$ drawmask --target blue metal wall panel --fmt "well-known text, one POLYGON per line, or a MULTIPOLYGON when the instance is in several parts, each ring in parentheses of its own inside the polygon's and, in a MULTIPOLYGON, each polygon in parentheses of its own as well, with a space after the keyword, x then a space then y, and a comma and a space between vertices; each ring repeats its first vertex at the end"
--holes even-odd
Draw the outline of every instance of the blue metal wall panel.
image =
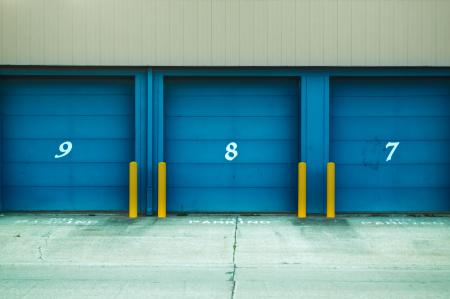
POLYGON ((128 162, 134 158, 134 87, 133 80, 125 78, 115 78, 73 77, 5 77, 0 80, 0 103, 2 123, 2 208, 7 211, 30 210, 93 210, 124 211, 128 209, 128 162), (60 154, 58 148, 63 141, 71 141, 74 147, 68 156, 56 160, 54 154, 60 154))
POLYGON ((296 210, 297 166, 299 159, 299 83, 297 79, 253 78, 203 78, 169 78, 164 81, 164 97, 165 135, 164 154, 167 165, 168 199, 167 206, 169 212, 291 212, 296 210), (232 161, 225 160, 226 146, 231 142, 237 142, 239 155, 232 161))
POLYGON ((450 79, 442 78, 341 78, 332 80, 331 95, 331 160, 336 162, 336 211, 341 212, 435 212, 450 211, 450 79), (386 148, 387 142, 400 142, 390 161, 387 158, 393 147, 386 148))
POLYGON ((302 122, 301 126, 302 134, 301 144, 302 152, 302 161, 307 162, 307 213, 325 213, 325 170, 328 159, 329 134, 328 127, 328 107, 329 102, 328 93, 329 79, 328 75, 319 72, 305 75, 302 79, 302 122))
POLYGON ((147 213, 149 207, 151 208, 151 204, 148 206, 147 191, 148 173, 147 157, 151 152, 151 148, 148 148, 147 135, 149 131, 151 132, 152 127, 148 125, 148 105, 153 100, 148 95, 147 91, 148 87, 147 76, 153 71, 149 68, 148 73, 143 73, 139 72, 134 75, 134 154, 134 158, 130 159, 137 162, 138 166, 138 213, 147 213))
POLYGON ((155 207, 153 203, 153 196, 155 188, 153 188, 153 165, 154 161, 153 156, 154 152, 153 145, 154 130, 153 115, 153 103, 156 102, 153 93, 154 93, 153 78, 153 70, 149 69, 146 75, 145 80, 146 92, 145 96, 142 96, 142 101, 146 102, 146 110, 142 112, 146 113, 145 118, 145 126, 142 130, 142 134, 144 134, 146 138, 145 143, 145 150, 142 154, 145 158, 145 164, 140 168, 145 168, 145 182, 140 186, 145 186, 145 189, 141 198, 141 202, 144 198, 145 200, 144 206, 146 214, 152 214, 155 207))

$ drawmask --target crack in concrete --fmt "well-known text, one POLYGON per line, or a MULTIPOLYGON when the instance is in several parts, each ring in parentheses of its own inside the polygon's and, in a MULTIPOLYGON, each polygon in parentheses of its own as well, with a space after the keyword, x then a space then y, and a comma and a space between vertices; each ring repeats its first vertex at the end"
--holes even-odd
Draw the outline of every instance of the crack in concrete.
POLYGON ((44 261, 43 255, 42 248, 41 246, 38 246, 38 252, 39 254, 38 259, 44 261))
POLYGON ((44 246, 39 245, 38 248, 38 252, 39 254, 38 259, 42 261, 45 261, 43 253, 43 247, 45 247, 45 249, 48 245, 48 241, 50 237, 51 233, 52 232, 49 232, 45 234, 41 237, 44 237, 44 246))
POLYGON ((233 284, 232 286, 231 299, 234 299, 236 287, 236 282, 235 278, 236 270, 236 261, 235 256, 236 258, 237 239, 238 218, 239 217, 236 217, 235 222, 234 238, 233 251, 232 262, 233 260, 233 270, 231 279, 233 284))

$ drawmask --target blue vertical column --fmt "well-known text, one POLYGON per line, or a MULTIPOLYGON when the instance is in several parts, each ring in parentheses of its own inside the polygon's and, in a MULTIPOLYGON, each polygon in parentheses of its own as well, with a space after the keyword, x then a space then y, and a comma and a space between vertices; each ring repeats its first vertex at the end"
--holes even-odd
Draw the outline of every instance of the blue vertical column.
POLYGON ((3 209, 3 141, 3 117, 3 104, 1 100, 1 98, 3 91, 3 84, 1 80, 2 77, 0 75, 0 213, 3 209))
POLYGON ((147 155, 146 151, 147 147, 147 134, 146 136, 147 128, 147 94, 146 90, 147 88, 147 81, 145 77, 145 73, 137 73, 135 76, 135 159, 138 164, 138 213, 146 213, 146 177, 147 155))
POLYGON ((150 210, 148 208, 148 214, 154 214, 157 210, 157 182, 158 162, 164 161, 164 78, 163 74, 154 71, 152 80, 153 84, 152 115, 152 121, 153 127, 152 129, 153 135, 150 142, 152 142, 152 153, 148 158, 152 160, 151 169, 152 175, 149 180, 149 185, 153 186, 151 194, 152 194, 150 210))
POLYGON ((147 79, 146 77, 147 85, 147 92, 146 96, 147 110, 147 123, 146 127, 147 139, 147 156, 146 170, 146 180, 145 184, 146 188, 146 214, 150 216, 153 212, 153 135, 154 137, 153 128, 154 128, 153 123, 153 90, 153 71, 150 67, 147 71, 147 79))
POLYGON ((325 213, 326 185, 326 163, 328 162, 329 146, 329 75, 324 73, 316 72, 305 74, 302 78, 301 123, 301 160, 307 162, 307 213, 325 213))

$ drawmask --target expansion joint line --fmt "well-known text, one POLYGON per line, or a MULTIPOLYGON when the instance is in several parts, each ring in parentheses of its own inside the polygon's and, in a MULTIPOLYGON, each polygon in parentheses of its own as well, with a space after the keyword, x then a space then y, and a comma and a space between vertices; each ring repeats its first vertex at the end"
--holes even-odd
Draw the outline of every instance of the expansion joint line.
POLYGON ((236 215, 235 224, 234 236, 233 253, 232 259, 233 265, 233 270, 231 280, 232 278, 232 288, 231 299, 234 299, 235 292, 236 286, 235 273, 236 275, 236 257, 237 239, 237 235, 238 223, 239 219, 236 215))

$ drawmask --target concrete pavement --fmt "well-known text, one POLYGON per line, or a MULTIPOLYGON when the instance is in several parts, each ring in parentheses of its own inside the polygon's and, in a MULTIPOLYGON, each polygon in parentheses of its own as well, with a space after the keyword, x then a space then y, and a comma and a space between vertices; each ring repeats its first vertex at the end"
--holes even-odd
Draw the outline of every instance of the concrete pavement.
POLYGON ((146 216, 131 221, 123 215, 106 215, 86 216, 71 214, 0 214, 0 298, 264 298, 450 298, 450 217, 413 217, 401 216, 379 217, 339 217, 333 220, 317 217, 299 220, 292 216, 199 216, 171 217, 161 220, 146 216))

